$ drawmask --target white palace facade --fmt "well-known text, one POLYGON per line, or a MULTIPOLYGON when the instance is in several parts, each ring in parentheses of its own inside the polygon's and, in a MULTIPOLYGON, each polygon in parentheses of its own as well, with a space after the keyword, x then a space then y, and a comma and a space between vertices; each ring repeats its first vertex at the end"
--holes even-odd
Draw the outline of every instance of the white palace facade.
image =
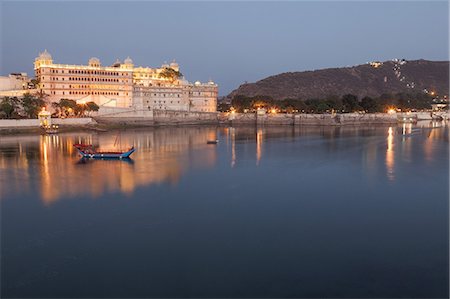
POLYGON ((117 61, 112 66, 102 66, 99 59, 95 58, 89 59, 88 65, 77 65, 57 64, 53 63, 52 56, 45 50, 35 60, 34 65, 35 75, 39 82, 39 88, 47 94, 49 102, 57 102, 62 98, 75 100, 79 103, 94 101, 101 107, 132 108, 138 110, 170 110, 204 112, 216 112, 218 91, 218 85, 211 81, 204 83, 197 82, 191 83, 183 78, 167 78, 160 75, 164 70, 170 69, 179 73, 179 65, 175 62, 164 64, 159 68, 135 67, 131 59, 127 58, 123 62, 117 61))

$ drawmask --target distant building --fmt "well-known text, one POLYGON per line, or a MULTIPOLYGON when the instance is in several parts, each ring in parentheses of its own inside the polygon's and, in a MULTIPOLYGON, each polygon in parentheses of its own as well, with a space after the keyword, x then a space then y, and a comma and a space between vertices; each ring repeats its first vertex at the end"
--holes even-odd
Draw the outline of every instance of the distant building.
POLYGON ((374 68, 378 68, 382 66, 383 64, 382 62, 378 61, 371 61, 373 62, 369 62, 369 65, 373 67, 374 68))
POLYGON ((39 88, 49 95, 49 100, 55 102, 63 98, 75 100, 79 102, 94 101, 100 106, 142 109, 151 109, 193 111, 215 112, 217 104, 218 86, 211 81, 207 83, 197 82, 193 84, 182 78, 164 76, 166 71, 170 70, 174 73, 179 72, 179 65, 175 62, 168 64, 163 64, 161 68, 135 67, 132 61, 129 57, 122 62, 118 60, 110 66, 102 66, 98 58, 89 59, 88 65, 77 65, 57 64, 53 63, 52 56, 45 50, 35 60, 34 64, 35 74, 39 81, 39 88))
POLYGON ((12 97, 17 96, 15 97, 20 97, 24 94, 28 92, 32 92, 31 87, 32 89, 31 81, 26 73, 12 73, 7 76, 0 76, 0 97, 8 96, 12 97))

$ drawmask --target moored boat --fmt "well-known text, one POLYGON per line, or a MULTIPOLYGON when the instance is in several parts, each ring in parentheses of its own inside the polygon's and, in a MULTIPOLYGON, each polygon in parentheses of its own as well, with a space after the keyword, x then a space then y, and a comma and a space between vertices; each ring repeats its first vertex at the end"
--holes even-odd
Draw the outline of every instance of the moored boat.
POLYGON ((406 113, 407 114, 399 115, 397 117, 397 121, 400 123, 417 123, 418 119, 417 115, 413 115, 406 113))
POLYGON ((124 151, 99 151, 95 149, 92 145, 88 144, 74 144, 73 146, 77 149, 80 155, 85 158, 116 158, 120 159, 125 158, 129 158, 130 156, 135 150, 134 146, 130 147, 128 150, 124 151))

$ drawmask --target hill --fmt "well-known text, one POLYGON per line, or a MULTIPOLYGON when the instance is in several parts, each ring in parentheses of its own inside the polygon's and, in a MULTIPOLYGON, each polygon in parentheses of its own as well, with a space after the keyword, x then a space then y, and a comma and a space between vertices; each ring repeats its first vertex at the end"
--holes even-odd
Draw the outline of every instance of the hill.
POLYGON ((412 61, 398 60, 379 62, 351 67, 337 68, 300 72, 289 72, 275 75, 253 83, 244 84, 230 93, 227 97, 232 98, 237 95, 251 96, 271 96, 274 100, 290 99, 303 99, 324 98, 331 95, 341 96, 345 94, 353 94, 361 98, 365 96, 377 97, 383 94, 400 93, 434 92, 440 95, 449 95, 449 61, 438 61, 416 60, 412 61))

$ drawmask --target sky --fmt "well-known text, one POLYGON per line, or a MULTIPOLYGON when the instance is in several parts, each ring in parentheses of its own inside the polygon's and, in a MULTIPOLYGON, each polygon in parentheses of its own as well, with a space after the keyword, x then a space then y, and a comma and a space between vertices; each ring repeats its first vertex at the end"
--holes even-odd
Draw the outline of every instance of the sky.
POLYGON ((101 1, 97 2, 73 1, 6 1, 0 2, 1 32, 0 75, 6 75, 12 72, 26 72, 32 76, 34 58, 46 48, 51 54, 55 63, 72 64, 87 64, 89 57, 98 57, 104 65, 110 65, 117 59, 123 60, 130 55, 136 66, 158 67, 165 62, 171 62, 174 58, 180 65, 181 71, 190 82, 211 80, 219 84, 219 95, 226 95, 244 82, 254 82, 269 76, 285 72, 357 65, 375 60, 386 61, 394 58, 440 60, 449 60, 449 9, 447 1, 379 1, 375 2, 361 1, 287 1, 283 2, 231 1, 226 2, 208 1, 157 2, 153 1, 101 1))

